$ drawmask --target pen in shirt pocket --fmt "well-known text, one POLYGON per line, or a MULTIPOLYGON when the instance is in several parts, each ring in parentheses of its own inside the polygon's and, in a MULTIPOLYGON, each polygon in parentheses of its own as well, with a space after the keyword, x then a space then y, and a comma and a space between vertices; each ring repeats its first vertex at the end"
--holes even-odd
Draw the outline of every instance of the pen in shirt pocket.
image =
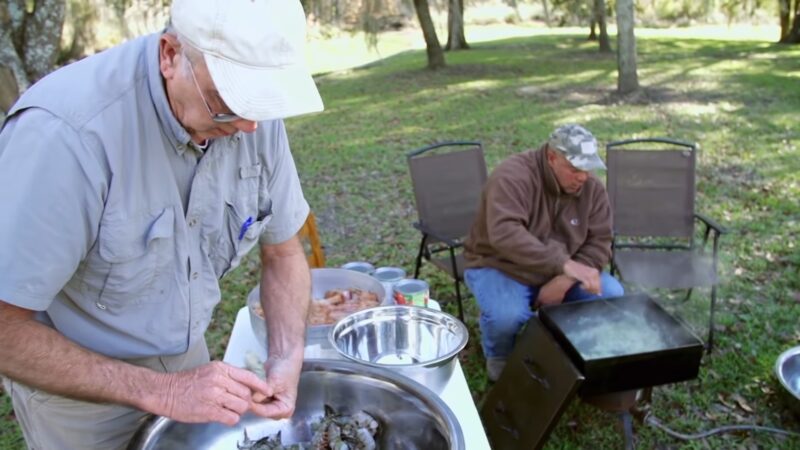
POLYGON ((239 241, 241 241, 245 235, 245 234, 248 229, 253 223, 254 221, 252 216, 250 216, 243 222, 241 226, 240 231, 238 238, 239 241))

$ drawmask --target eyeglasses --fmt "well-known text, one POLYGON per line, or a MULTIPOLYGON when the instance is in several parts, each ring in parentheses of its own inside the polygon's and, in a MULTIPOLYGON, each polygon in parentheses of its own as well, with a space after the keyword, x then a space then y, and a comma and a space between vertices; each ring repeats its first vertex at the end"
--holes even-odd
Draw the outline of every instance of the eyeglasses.
POLYGON ((201 90, 192 67, 192 63, 187 58, 185 62, 188 64, 191 75, 197 90, 200 95, 207 110, 212 120, 217 123, 230 123, 238 120, 242 120, 242 118, 235 114, 231 113, 213 113, 208 102, 207 101, 201 90))

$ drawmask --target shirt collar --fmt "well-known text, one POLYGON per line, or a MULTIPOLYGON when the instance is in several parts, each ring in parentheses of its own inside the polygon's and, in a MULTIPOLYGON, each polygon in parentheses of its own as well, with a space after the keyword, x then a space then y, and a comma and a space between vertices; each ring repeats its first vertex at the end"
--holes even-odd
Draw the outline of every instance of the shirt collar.
POLYGON ((165 135, 172 143, 177 153, 181 155, 185 152, 192 139, 189 134, 178 121, 175 117, 170 107, 159 65, 159 42, 162 32, 149 35, 146 48, 147 74, 151 98, 165 135))

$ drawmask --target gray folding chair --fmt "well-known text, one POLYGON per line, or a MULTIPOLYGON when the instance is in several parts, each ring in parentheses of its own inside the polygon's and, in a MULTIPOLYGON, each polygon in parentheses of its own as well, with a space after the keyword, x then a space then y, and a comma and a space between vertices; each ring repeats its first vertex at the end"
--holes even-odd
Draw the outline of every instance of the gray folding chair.
POLYGON ((697 145, 672 139, 650 138, 617 141, 607 144, 607 187, 613 214, 614 234, 612 262, 612 273, 618 272, 623 282, 646 288, 687 289, 687 301, 695 287, 710 287, 709 329, 706 347, 709 353, 713 347, 714 317, 716 301, 718 246, 719 237, 728 231, 713 220, 695 211, 695 172, 697 145), (705 224, 702 241, 699 245, 695 242, 695 222, 705 224), (710 255, 706 247, 710 236, 713 242, 710 255))
POLYGON ((463 280, 464 260, 460 250, 463 245, 463 239, 468 233, 476 213, 483 185, 488 177, 482 146, 479 142, 458 141, 438 143, 409 152, 407 156, 419 220, 412 225, 422 233, 415 269, 414 278, 418 277, 423 258, 447 273, 454 279, 456 296, 458 303, 459 318, 464 321, 460 284, 463 280))

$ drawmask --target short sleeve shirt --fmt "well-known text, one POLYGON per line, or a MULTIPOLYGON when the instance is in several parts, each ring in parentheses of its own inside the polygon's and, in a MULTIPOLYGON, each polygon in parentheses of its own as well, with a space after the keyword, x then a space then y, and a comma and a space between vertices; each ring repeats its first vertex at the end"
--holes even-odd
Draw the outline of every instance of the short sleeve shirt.
POLYGON ((189 135, 171 113, 159 68, 158 50, 159 34, 145 36, 60 69, 30 88, 13 107, 0 133, 0 267, 0 300, 39 312, 37 318, 84 347, 112 357, 127 358, 181 353, 202 338, 220 297, 219 279, 240 263, 242 257, 257 244, 281 243, 295 235, 309 214, 282 120, 260 122, 256 131, 215 139, 202 152, 191 144, 189 135))

